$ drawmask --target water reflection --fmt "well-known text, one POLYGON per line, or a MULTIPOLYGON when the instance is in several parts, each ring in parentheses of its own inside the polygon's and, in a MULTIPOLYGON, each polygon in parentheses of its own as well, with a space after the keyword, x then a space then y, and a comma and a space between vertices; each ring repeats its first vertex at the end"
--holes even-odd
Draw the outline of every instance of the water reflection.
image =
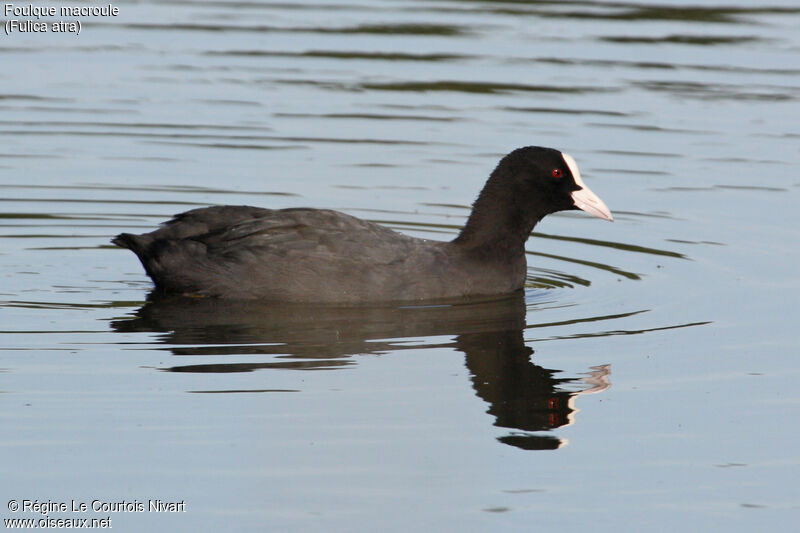
POLYGON ((208 373, 248 372, 260 369, 288 369, 309 370, 332 369, 353 365, 357 354, 381 354, 425 347, 453 348, 465 354, 465 361, 475 393, 489 405, 487 412, 493 416, 495 426, 512 430, 509 434, 499 438, 500 442, 525 449, 556 449, 564 442, 548 432, 574 421, 576 397, 581 394, 604 391, 608 386, 609 365, 596 366, 584 377, 570 377, 555 369, 547 369, 532 362, 533 349, 525 345, 522 332, 526 327, 526 305, 522 294, 498 299, 464 301, 421 306, 379 307, 344 307, 271 304, 190 298, 153 299, 138 310, 135 317, 111 322, 117 332, 158 332, 158 340, 175 356, 267 355, 270 360, 250 363, 219 361, 201 364, 178 364, 161 369, 169 372, 208 373))

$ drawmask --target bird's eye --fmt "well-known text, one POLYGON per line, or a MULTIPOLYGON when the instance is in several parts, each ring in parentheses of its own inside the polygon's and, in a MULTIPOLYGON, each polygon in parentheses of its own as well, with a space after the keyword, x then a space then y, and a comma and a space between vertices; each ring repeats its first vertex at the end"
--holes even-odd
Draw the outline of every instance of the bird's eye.
POLYGON ((563 175, 563 171, 559 168, 557 168, 552 171, 553 178, 561 178, 563 175))

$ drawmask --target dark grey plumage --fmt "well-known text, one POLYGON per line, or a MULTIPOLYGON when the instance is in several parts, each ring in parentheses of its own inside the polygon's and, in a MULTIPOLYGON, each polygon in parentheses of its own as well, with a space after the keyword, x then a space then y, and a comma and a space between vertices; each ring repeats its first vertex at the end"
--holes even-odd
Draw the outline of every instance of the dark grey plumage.
POLYGON ((374 223, 331 210, 300 208, 276 210, 245 206, 221 206, 196 209, 178 215, 153 232, 141 235, 122 233, 111 242, 134 251, 160 292, 214 297, 299 302, 351 303, 451 298, 509 293, 523 287, 526 271, 524 244, 535 224, 548 213, 578 207, 577 193, 595 199, 601 207, 595 216, 611 219, 610 211, 583 184, 573 159, 553 149, 529 147, 516 150, 501 160, 477 200, 466 226, 453 242, 443 242, 412 238, 374 223), (563 174, 554 177, 555 168, 563 174))

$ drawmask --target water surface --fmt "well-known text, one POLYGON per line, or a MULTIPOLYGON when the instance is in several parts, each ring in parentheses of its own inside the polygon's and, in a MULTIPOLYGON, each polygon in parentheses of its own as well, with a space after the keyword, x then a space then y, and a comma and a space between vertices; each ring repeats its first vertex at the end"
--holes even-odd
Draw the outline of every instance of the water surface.
MULTIPOLYGON (((186 501, 186 513, 78 513, 82 517, 110 517, 116 530, 418 531, 449 530, 741 531, 790 529, 799 520, 797 354, 798 246, 800 72, 799 7, 783 0, 753 6, 750 2, 500 2, 455 0, 434 2, 121 2, 119 17, 82 19, 81 34, 0 34, 0 379, 3 501, 186 501), (547 217, 528 242, 528 282, 523 295, 454 304, 340 309, 172 300, 147 303, 151 286, 133 254, 108 244, 119 231, 146 231, 180 210, 215 204, 332 207, 423 238, 452 239, 466 219, 471 202, 500 157, 515 147, 534 144, 552 146, 574 155, 588 183, 616 214, 612 225, 575 212, 547 217)), ((40 513, 2 511, 5 518, 42 518, 40 513)))

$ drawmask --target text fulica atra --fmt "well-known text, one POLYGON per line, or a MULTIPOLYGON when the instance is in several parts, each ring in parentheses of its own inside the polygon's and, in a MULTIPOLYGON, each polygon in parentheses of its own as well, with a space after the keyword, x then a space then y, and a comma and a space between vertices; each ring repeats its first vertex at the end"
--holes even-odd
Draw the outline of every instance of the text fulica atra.
POLYGON ((346 303, 435 299, 509 293, 522 288, 527 274, 524 245, 535 225, 546 215, 562 210, 581 209, 601 219, 614 220, 608 208, 583 182, 574 158, 557 150, 539 147, 526 147, 515 150, 500 160, 474 204, 466 225, 451 243, 409 237, 380 225, 331 210, 300 208, 275 210, 246 206, 218 206, 191 210, 175 216, 153 232, 141 235, 122 233, 111 241, 136 253, 159 292, 212 297, 282 301, 346 303))

